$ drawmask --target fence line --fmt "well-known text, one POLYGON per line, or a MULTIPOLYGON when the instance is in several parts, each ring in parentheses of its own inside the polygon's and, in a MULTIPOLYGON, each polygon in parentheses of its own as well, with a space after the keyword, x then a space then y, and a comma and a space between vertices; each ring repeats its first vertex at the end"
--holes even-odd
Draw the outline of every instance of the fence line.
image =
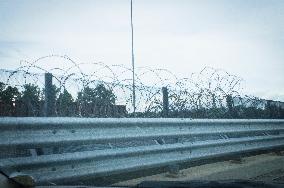
MULTIPOLYGON (((136 77, 136 109, 138 117, 162 117, 166 111, 169 117, 221 118, 279 118, 284 117, 284 103, 273 101, 267 101, 254 97, 243 95, 241 85, 242 79, 226 72, 208 67, 197 73, 191 74, 190 78, 184 78, 180 79, 168 70, 160 69, 151 69, 146 67, 136 68, 135 79, 136 77), (168 99, 164 101, 162 88, 167 88, 168 99), (169 104, 164 104, 167 100, 169 104), (246 112, 250 110, 254 112, 246 112)), ((105 91, 113 93, 113 98, 112 102, 108 102, 105 106, 118 105, 124 105, 127 113, 123 116, 132 116, 131 112, 133 111, 132 102, 132 73, 130 69, 121 65, 115 65, 109 66, 102 63, 78 63, 66 56, 51 55, 40 58, 32 62, 23 61, 21 67, 13 71, 0 69, 0 80, 6 87, 15 85, 20 93, 26 90, 26 84, 34 84, 40 90, 37 103, 33 105, 29 102, 22 100, 30 111, 28 114, 35 116, 42 114, 41 110, 37 112, 44 98, 44 73, 51 73, 53 76, 53 83, 56 87, 56 97, 60 98, 59 102, 55 102, 55 116, 61 116, 63 113, 56 111, 64 106, 77 106, 68 111, 76 112, 75 116, 81 116, 84 105, 82 101, 89 99, 88 103, 94 103, 94 100, 88 95, 93 92, 96 87, 101 84, 105 87, 105 91), (87 96, 83 96, 83 100, 78 100, 78 93, 85 94, 89 92, 87 96), (61 102, 68 99, 70 100, 65 104, 60 106, 61 102), (53 66, 47 67, 47 61, 49 65, 53 63, 53 66), (84 91, 85 88, 90 88, 88 91, 84 91)), ((7 104, 0 101, 0 105, 5 109, 0 115, 16 115, 15 111, 20 111, 14 109, 16 97, 12 96, 13 99, 7 104)), ((110 117, 106 113, 100 117, 110 117)), ((98 111, 93 107, 93 111, 98 111)))

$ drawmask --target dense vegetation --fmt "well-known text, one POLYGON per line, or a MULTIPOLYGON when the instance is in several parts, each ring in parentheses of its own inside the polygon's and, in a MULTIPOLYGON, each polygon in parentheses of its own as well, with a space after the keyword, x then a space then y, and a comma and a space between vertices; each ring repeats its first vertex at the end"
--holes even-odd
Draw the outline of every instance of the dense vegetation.
MULTIPOLYGON (((55 107, 54 111, 55 111, 54 115, 59 116, 76 116, 77 114, 78 108, 80 108, 82 112, 81 116, 92 116, 88 110, 91 107, 113 106, 115 103, 116 97, 113 92, 102 84, 98 84, 95 88, 86 87, 81 90, 83 91, 79 91, 75 100, 70 93, 65 89, 61 92, 54 84, 51 92, 53 96, 52 98, 55 107)), ((4 83, 0 83, 0 103, 1 107, 0 114, 2 116, 43 116, 44 94, 44 88, 42 91, 38 86, 31 84, 24 84, 22 92, 16 87, 7 86, 6 88, 4 83)))
MULTIPOLYGON (((53 101, 55 107, 53 116, 72 116, 95 117, 117 117, 117 112, 110 115, 106 115, 107 107, 115 107, 116 97, 112 90, 108 89, 102 84, 98 84, 95 88, 87 87, 83 88, 77 95, 75 100, 70 93, 65 89, 62 91, 54 85, 52 89, 53 101)), ((186 118, 284 118, 284 109, 271 104, 268 101, 265 107, 266 108, 248 107, 240 105, 235 106, 230 99, 225 107, 199 108, 186 109, 182 108, 182 110, 174 106, 170 106, 168 113, 165 117, 162 110, 156 111, 138 112, 134 115, 137 117, 163 117, 186 118)), ((0 114, 2 116, 43 116, 44 94, 44 88, 42 91, 38 86, 31 84, 25 84, 22 91, 20 91, 15 87, 7 86, 3 83, 0 83, 0 103, 1 107, 0 114)), ((133 114, 127 114, 125 108, 118 109, 124 111, 118 116, 129 117, 133 116, 133 114)))

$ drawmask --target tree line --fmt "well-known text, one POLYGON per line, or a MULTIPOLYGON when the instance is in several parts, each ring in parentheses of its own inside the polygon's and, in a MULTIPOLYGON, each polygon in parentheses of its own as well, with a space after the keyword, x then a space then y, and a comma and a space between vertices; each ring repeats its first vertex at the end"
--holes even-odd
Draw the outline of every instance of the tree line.
MULTIPOLYGON (((112 90, 107 88, 104 84, 98 84, 94 88, 87 86, 77 93, 77 97, 75 98, 65 89, 61 90, 53 84, 50 91, 52 96, 54 107, 54 116, 69 116, 92 117, 131 117, 134 115, 126 112, 126 105, 115 105, 117 97, 112 90)), ((226 101, 227 105, 219 107, 214 106, 210 108, 201 107, 189 109, 185 108, 179 108, 179 105, 175 104, 170 105, 166 117, 164 114, 163 110, 157 110, 141 112, 136 112, 135 117, 161 117, 184 118, 255 118, 259 119, 264 118, 284 118, 284 109, 279 106, 273 104, 273 101, 267 101, 265 108, 259 108, 255 106, 247 106, 241 105, 235 106, 231 96, 228 96, 226 101)), ((1 82, 0 83, 0 116, 44 116, 43 112, 45 99, 45 89, 40 89, 37 85, 31 84, 25 84, 21 90, 16 87, 8 86, 1 82)), ((157 109, 162 109, 163 103, 164 102, 160 101, 157 109)))
MULTIPOLYGON (((75 98, 65 89, 62 91, 54 85, 52 86, 51 91, 53 101, 55 108, 56 116, 74 116, 78 115, 78 109, 81 116, 87 116, 92 115, 88 112, 88 108, 92 108, 92 106, 100 107, 111 106, 115 106, 116 97, 112 90, 107 88, 104 84, 98 84, 96 87, 92 88, 88 86, 83 88, 82 90, 77 93, 77 97, 75 98)), ((42 116, 43 114, 42 110, 43 108, 45 97, 45 89, 40 89, 37 85, 31 84, 27 84, 23 85, 23 89, 20 91, 17 87, 7 86, 4 83, 0 82, 0 103, 1 107, 0 114, 2 116, 42 116)))

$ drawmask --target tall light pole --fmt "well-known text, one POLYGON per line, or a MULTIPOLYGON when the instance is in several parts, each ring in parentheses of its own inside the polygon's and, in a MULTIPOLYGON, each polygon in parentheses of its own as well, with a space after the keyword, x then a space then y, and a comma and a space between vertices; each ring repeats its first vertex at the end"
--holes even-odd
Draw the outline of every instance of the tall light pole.
POLYGON ((132 62, 132 92, 133 98, 132 96, 133 108, 133 114, 135 118, 136 106, 135 89, 135 73, 134 56, 134 49, 133 32, 133 15, 132 4, 132 0, 131 1, 131 46, 132 62))

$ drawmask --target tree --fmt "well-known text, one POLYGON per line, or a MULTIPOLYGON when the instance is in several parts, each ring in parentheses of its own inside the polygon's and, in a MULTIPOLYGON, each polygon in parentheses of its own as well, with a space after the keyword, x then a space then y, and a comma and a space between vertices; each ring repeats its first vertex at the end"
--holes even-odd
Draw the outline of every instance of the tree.
POLYGON ((25 84, 24 86, 24 90, 20 99, 24 112, 25 115, 28 116, 38 116, 40 112, 40 91, 39 87, 33 84, 25 84))
POLYGON ((103 84, 99 84, 95 89, 95 97, 96 95, 95 103, 99 104, 100 105, 114 105, 115 103, 116 97, 112 91, 112 90, 107 89, 103 84))
POLYGON ((75 109, 73 109, 73 101, 74 101, 72 96, 65 88, 63 92, 59 94, 59 96, 57 100, 57 111, 59 116, 69 116, 73 114, 75 109))
POLYGON ((5 85, 3 82, 0 82, 0 93, 2 93, 3 89, 4 91, 5 85))
POLYGON ((77 101, 80 103, 91 103, 95 101, 95 89, 91 88, 88 86, 84 88, 83 89, 83 90, 79 92, 78 93, 77 101))
POLYGON ((4 91, 1 87, 1 91, 0 98, 3 103, 9 104, 13 102, 15 102, 15 101, 20 95, 20 93, 16 87, 14 87, 8 86, 4 91))
POLYGON ((100 84, 95 87, 97 88, 90 88, 89 86, 85 87, 82 91, 78 93, 78 98, 76 99, 80 102, 88 103, 92 103, 100 105, 114 105, 115 103, 116 97, 112 90, 107 89, 104 85, 105 84, 100 84))
POLYGON ((106 112, 108 107, 115 104, 116 97, 112 90, 108 89, 102 84, 98 84, 95 88, 85 87, 82 91, 78 93, 78 97, 77 100, 79 107, 79 111, 80 115, 85 116, 105 116, 107 112, 106 112))
POLYGON ((6 116, 10 116, 14 114, 15 108, 15 104, 19 97, 20 97, 20 93, 16 87, 9 86, 5 88, 5 84, 1 82, 0 83, 0 95, 1 109, 0 114, 6 116))

